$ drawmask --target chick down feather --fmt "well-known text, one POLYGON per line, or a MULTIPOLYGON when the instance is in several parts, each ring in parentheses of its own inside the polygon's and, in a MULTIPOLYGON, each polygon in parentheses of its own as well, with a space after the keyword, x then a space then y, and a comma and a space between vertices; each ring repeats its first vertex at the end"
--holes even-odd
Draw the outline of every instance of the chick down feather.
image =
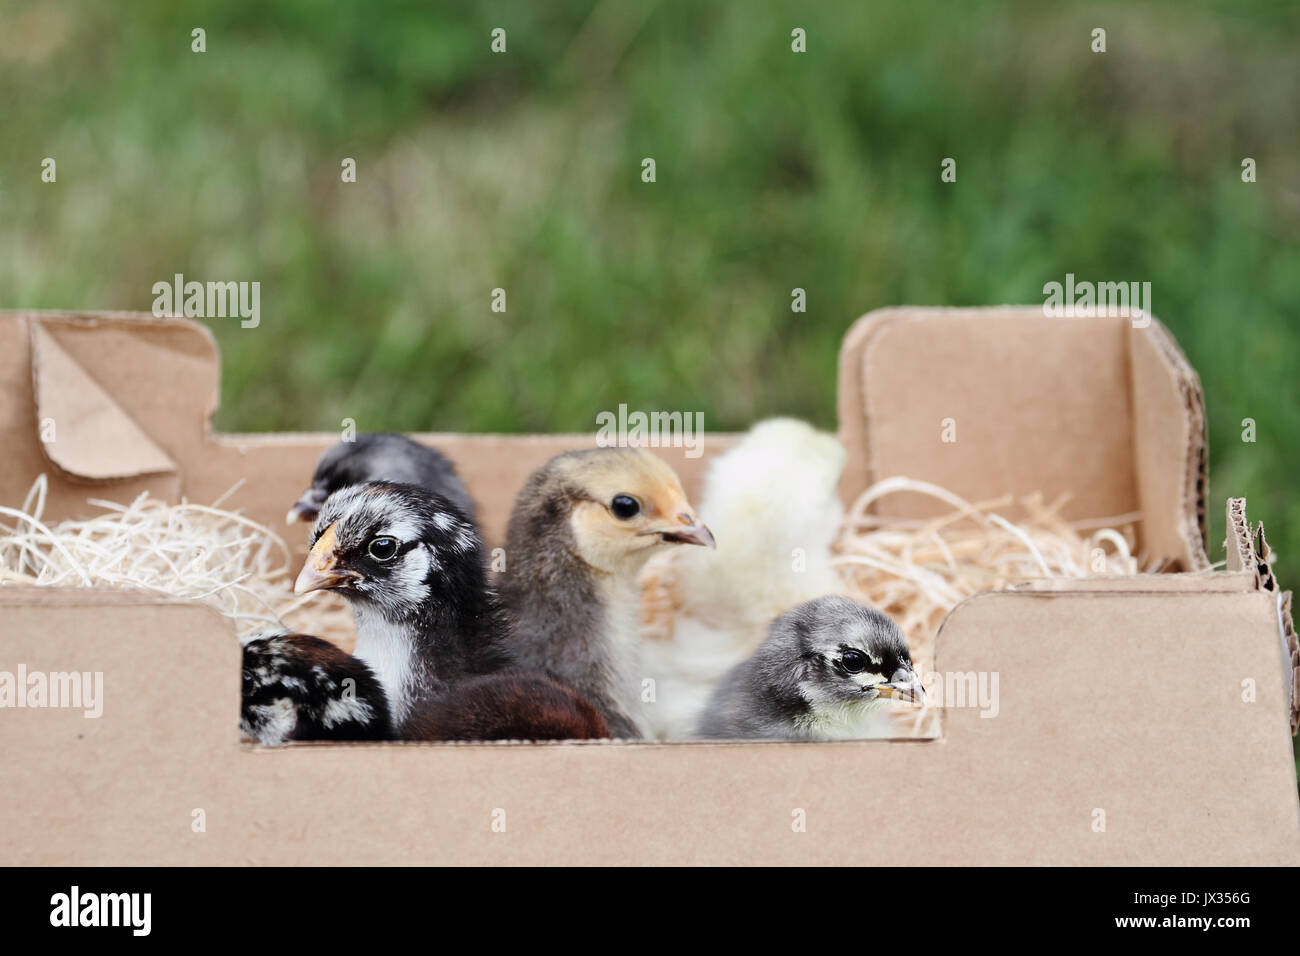
POLYGON ((642 574, 643 660, 656 688, 655 705, 646 708, 654 734, 662 740, 690 737, 714 687, 730 669, 750 656, 765 638, 772 619, 805 601, 844 590, 830 562, 831 548, 844 514, 837 489, 846 452, 835 437, 796 419, 778 418, 758 423, 737 445, 713 461, 707 473, 699 510, 708 520, 717 542, 717 550, 676 550, 653 558, 642 574))

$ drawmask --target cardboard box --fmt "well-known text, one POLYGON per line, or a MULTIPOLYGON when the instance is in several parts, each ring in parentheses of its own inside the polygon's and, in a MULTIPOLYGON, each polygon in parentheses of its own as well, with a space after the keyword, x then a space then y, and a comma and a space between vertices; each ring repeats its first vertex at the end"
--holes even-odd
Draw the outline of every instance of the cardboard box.
MULTIPOLYGON (((269 863, 883 863, 1300 864, 1300 813, 1290 741, 1297 703, 1297 653, 1289 606, 1239 502, 1230 504, 1227 570, 1207 571, 1204 415, 1198 381, 1162 325, 1137 330, 1123 319, 1044 319, 1040 309, 889 309, 863 317, 846 336, 840 367, 841 436, 850 454, 842 488, 847 501, 874 479, 893 473, 938 482, 971 499, 1009 492, 1073 492, 1069 515, 1093 517, 1141 511, 1141 548, 1179 573, 1044 583, 974 596, 949 614, 936 640, 940 673, 998 672, 1002 699, 994 720, 969 707, 947 710, 940 740, 827 743, 652 743, 300 745, 271 751, 238 743, 239 649, 229 624, 212 609, 137 592, 0 587, 0 670, 103 672, 105 705, 98 720, 71 709, 0 709, 0 742, 7 770, 0 830, 5 862, 82 864, 269 863), (940 442, 942 419, 956 419, 958 442, 940 442)), ((18 504, 39 472, 51 475, 50 518, 83 514, 87 496, 128 500, 144 489, 168 499, 213 500, 241 477, 249 481, 232 504, 271 524, 297 495, 332 435, 215 435, 208 422, 217 400, 218 356, 209 332, 190 321, 130 315, 0 314, 0 503, 18 504)), ((593 444, 593 436, 430 436, 454 458, 480 503, 488 537, 499 541, 514 493, 529 470, 559 450, 593 444)), ((700 460, 663 450, 692 493, 708 459, 733 441, 712 435, 700 460)))

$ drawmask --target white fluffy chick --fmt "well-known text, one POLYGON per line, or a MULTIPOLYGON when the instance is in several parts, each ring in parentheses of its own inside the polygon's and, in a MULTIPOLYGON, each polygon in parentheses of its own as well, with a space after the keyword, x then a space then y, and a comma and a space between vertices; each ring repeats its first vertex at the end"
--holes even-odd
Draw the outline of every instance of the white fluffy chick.
POLYGON ((656 738, 679 739, 691 736, 715 686, 729 670, 750 656, 764 640, 773 619, 803 602, 844 590, 830 563, 832 546, 844 513, 836 490, 846 454, 836 438, 796 419, 778 418, 758 423, 736 446, 710 463, 698 509, 714 533, 717 549, 678 549, 654 558, 643 572, 643 664, 655 683, 655 701, 645 708, 656 738))

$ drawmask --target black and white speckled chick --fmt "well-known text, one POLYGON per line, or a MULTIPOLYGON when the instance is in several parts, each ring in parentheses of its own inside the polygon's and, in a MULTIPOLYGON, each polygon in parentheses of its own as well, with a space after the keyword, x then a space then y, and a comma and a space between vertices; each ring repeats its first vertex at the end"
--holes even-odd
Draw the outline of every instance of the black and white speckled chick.
POLYGON ((450 460, 439 451, 401 435, 390 433, 362 433, 352 442, 341 441, 326 451, 319 461, 311 485, 288 511, 286 522, 315 521, 322 505, 330 495, 343 488, 375 481, 413 484, 448 500, 473 524, 476 519, 474 502, 450 460))
POLYGON ((571 687, 601 713, 615 737, 637 739, 648 734, 639 694, 645 676, 640 664, 638 572, 654 552, 681 544, 714 545, 712 535, 696 518, 673 469, 648 451, 635 448, 601 448, 558 455, 533 473, 518 494, 507 533, 506 568, 499 578, 502 594, 512 618, 515 648, 523 666, 549 673, 571 687))
POLYGON ((276 630, 253 635, 243 645, 241 730, 247 737, 266 745, 277 745, 296 740, 378 740, 391 736, 389 713, 384 690, 366 665, 323 639, 276 630))
POLYGON ((413 712, 460 680, 503 670, 511 665, 504 614, 487 579, 481 541, 475 528, 452 502, 415 485, 372 482, 339 490, 327 499, 314 526, 311 551, 295 586, 299 593, 321 589, 336 589, 351 603, 357 626, 356 657, 373 671, 385 691, 396 736, 412 736, 403 729, 413 712))
POLYGON ((874 735, 870 719, 888 697, 920 701, 925 696, 914 671, 906 641, 896 622, 882 612, 844 597, 826 596, 802 604, 772 621, 767 637, 752 656, 729 672, 714 691, 699 724, 697 737, 724 739, 854 739, 874 735))
POLYGON ((532 740, 609 737, 609 730, 597 711, 570 688, 547 676, 513 667, 504 615, 486 576, 481 542, 473 526, 451 502, 414 485, 373 482, 340 490, 328 498, 314 527, 312 549, 295 586, 299 593, 322 589, 337 589, 351 603, 359 630, 355 658, 316 638, 282 635, 251 641, 245 649, 244 726, 246 734, 266 744, 305 739, 532 740), (354 696, 339 693, 344 685, 357 688, 354 696))

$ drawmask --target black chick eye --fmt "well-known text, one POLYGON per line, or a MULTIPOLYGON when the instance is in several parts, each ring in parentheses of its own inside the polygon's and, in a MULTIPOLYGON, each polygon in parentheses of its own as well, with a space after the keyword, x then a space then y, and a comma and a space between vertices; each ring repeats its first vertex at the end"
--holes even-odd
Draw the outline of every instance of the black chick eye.
POLYGON ((611 500, 610 510, 616 517, 622 520, 630 519, 640 512, 640 504, 636 499, 627 495, 617 495, 611 500))
POLYGON ((387 561, 393 559, 399 546, 395 538, 382 536, 371 540, 368 546, 368 554, 377 561, 387 561))
POLYGON ((867 665, 867 658, 865 654, 855 650, 845 650, 841 657, 841 663, 845 670, 850 673, 858 673, 864 670, 867 665))

